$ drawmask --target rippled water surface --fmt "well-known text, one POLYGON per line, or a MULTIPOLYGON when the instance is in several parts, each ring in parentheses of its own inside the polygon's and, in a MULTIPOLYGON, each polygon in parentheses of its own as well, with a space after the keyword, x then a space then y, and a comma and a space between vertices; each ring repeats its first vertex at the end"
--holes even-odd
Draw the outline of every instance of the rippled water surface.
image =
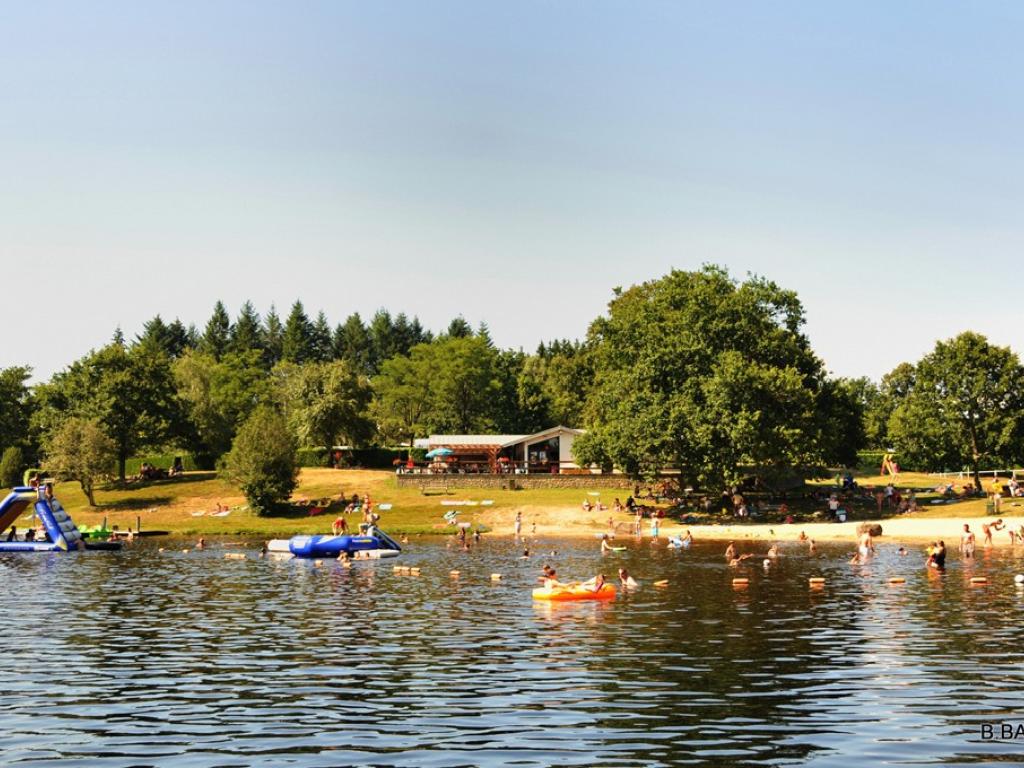
POLYGON ((1024 741, 985 741, 981 725, 1024 718, 1024 593, 1012 581, 1024 568, 1024 548, 981 554, 972 565, 953 559, 945 575, 926 572, 917 553, 902 558, 885 545, 870 566, 848 565, 849 548, 826 548, 810 557, 799 544, 783 545, 780 563, 766 572, 759 556, 738 572, 725 566, 718 544, 681 552, 632 543, 628 552, 602 559, 593 540, 537 542, 544 555, 524 559, 509 539, 486 540, 471 553, 447 550, 444 542, 419 539, 399 561, 422 569, 420 577, 395 575, 392 561, 340 565, 257 559, 250 543, 216 542, 205 551, 182 553, 183 542, 148 540, 123 552, 70 555, 0 555, 5 596, 2 639, 7 672, 0 688, 0 763, 7 765, 340 766, 743 765, 1022 764, 1024 741), (628 566, 644 586, 609 603, 535 604, 529 594, 543 561, 554 564, 564 579, 628 566), (820 575, 828 579, 823 589, 810 589, 807 578, 820 575), (988 586, 971 587, 969 577, 988 575, 988 586), (749 588, 732 588, 736 575, 749 576, 749 588), (246 561, 224 559, 227 551, 249 553, 246 561), (893 574, 907 577, 900 587, 887 583, 893 574), (660 577, 671 580, 667 589, 650 586, 660 577))

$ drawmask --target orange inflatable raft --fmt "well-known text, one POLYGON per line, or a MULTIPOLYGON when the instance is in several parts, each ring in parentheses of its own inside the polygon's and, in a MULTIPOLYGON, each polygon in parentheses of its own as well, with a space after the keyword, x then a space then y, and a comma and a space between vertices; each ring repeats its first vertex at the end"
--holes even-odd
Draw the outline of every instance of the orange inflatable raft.
POLYGON ((592 588, 576 585, 565 585, 552 588, 546 587, 534 589, 532 593, 534 600, 564 601, 577 600, 603 600, 614 599, 616 592, 615 586, 606 582, 596 593, 592 588))

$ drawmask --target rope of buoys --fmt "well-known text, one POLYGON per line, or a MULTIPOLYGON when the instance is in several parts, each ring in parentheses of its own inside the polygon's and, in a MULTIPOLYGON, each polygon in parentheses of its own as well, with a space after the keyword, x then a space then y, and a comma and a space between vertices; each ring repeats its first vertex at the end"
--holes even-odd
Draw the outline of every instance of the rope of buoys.
POLYGON ((905 577, 892 577, 887 581, 891 584, 901 584, 905 583, 905 577))
POLYGON ((732 584, 734 587, 741 586, 746 586, 750 583, 748 578, 739 577, 741 578, 732 578, 732 584))
POLYGON ((987 577, 970 577, 970 584, 987 584, 988 580, 987 577))
POLYGON ((414 576, 418 576, 421 572, 420 568, 416 567, 414 567, 410 569, 410 574, 414 576))
POLYGON ((808 579, 811 586, 823 586, 826 581, 824 577, 812 577, 808 579))

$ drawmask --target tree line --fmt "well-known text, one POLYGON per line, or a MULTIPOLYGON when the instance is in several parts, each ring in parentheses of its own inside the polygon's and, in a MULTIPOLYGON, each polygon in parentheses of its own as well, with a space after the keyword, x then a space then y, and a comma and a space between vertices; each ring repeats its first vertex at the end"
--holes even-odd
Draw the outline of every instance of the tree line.
MULTIPOLYGON (((45 460, 69 477, 84 474, 81 445, 110 458, 110 472, 124 480, 127 458, 147 450, 189 451, 205 467, 227 462, 244 426, 250 419, 279 443, 296 446, 400 445, 431 433, 530 433, 559 423, 588 430, 576 443, 577 460, 650 478, 666 467, 679 468, 681 482, 716 490, 754 472, 763 477, 855 464, 858 451, 868 446, 895 449, 904 463, 925 469, 969 467, 976 473, 987 465, 1022 461, 1024 418, 1024 371, 1016 354, 971 332, 941 342, 919 362, 902 364, 880 380, 831 378, 805 336, 803 307, 797 295, 762 277, 734 278, 722 267, 705 266, 614 291, 606 313, 593 321, 584 340, 543 342, 532 353, 496 347, 484 323, 475 328, 459 316, 438 334, 425 329, 417 318, 380 309, 367 323, 355 312, 333 327, 322 310, 312 319, 298 300, 283 321, 272 307, 263 316, 247 301, 233 319, 220 301, 202 330, 153 316, 130 341, 118 328, 110 343, 81 357, 46 381, 30 387, 27 366, 0 370, 0 479, 11 484, 24 467, 45 460)), ((244 441, 254 450, 261 444, 258 430, 244 441)))

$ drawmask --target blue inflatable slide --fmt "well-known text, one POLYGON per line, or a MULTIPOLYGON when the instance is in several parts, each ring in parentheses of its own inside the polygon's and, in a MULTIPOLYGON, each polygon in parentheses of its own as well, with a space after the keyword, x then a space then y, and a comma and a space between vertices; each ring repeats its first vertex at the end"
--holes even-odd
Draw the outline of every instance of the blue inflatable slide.
POLYGON ((86 548, 81 534, 59 502, 51 496, 47 497, 45 490, 26 486, 14 488, 0 504, 0 534, 11 528, 10 533, 0 539, 0 552, 47 552, 77 550, 86 548), (34 505, 35 513, 42 525, 44 534, 34 540, 19 539, 14 525, 20 516, 30 505, 34 505))

